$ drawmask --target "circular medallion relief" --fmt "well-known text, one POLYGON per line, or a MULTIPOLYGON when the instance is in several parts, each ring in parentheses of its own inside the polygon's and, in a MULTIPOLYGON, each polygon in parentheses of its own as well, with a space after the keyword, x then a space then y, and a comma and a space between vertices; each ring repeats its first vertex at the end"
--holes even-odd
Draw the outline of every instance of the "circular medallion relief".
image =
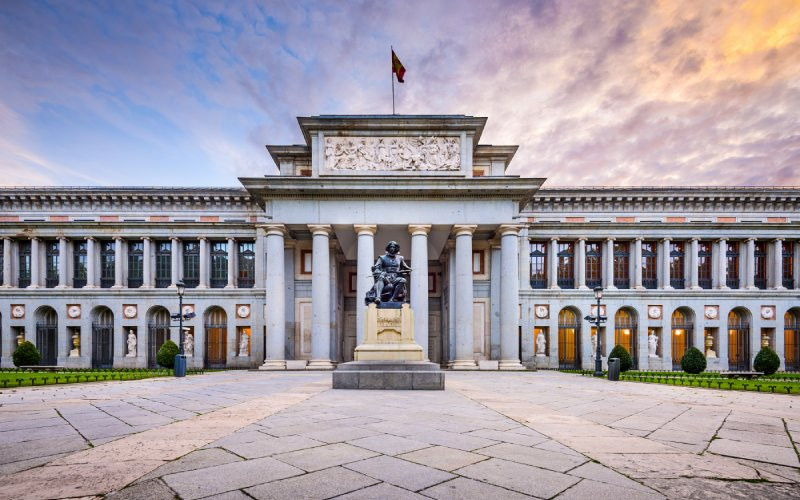
POLYGON ((12 316, 16 318, 19 318, 24 317, 25 310, 24 306, 20 305, 17 305, 12 307, 12 316))
POLYGON ((705 310, 704 314, 707 319, 714 319, 717 317, 718 313, 717 309, 714 307, 707 307, 705 310))
POLYGON ((190 314, 194 312, 194 307, 191 305, 184 305, 183 308, 183 314, 185 315, 190 314))
POLYGON ((648 309, 648 313, 650 318, 657 319, 661 317, 661 308, 656 306, 650 306, 648 309))
POLYGON ((81 310, 80 306, 76 305, 72 305, 67 308, 67 313, 70 318, 76 318, 80 317, 81 311, 81 310))
POLYGON ((137 309, 136 306, 132 305, 128 305, 123 308, 123 313, 125 317, 130 319, 135 317, 137 313, 137 309))
POLYGON ((543 305, 538 305, 540 306, 536 306, 535 311, 536 317, 541 318, 546 318, 548 315, 548 309, 547 307, 543 305))
POLYGON ((772 308, 773 307, 766 306, 768 307, 762 307, 762 312, 761 310, 762 318, 766 319, 770 319, 774 316, 774 312, 772 308))
POLYGON ((239 305, 237 309, 237 313, 240 318, 245 318, 249 316, 250 312, 250 307, 247 305, 239 305))

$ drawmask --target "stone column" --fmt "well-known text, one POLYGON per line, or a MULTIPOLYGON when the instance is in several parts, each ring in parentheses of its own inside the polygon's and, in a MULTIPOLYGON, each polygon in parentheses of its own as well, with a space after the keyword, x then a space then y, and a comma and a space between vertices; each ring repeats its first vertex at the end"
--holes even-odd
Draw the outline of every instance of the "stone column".
POLYGON ((547 258, 547 270, 548 288, 553 289, 558 289, 560 288, 557 281, 558 245, 558 238, 553 236, 550 240, 546 258, 547 258))
POLYGON ((520 231, 519 240, 519 285, 521 290, 531 290, 530 257, 530 242, 527 227, 523 227, 520 231))
POLYGON ((364 304, 364 298, 372 286, 371 267, 375 260, 374 235, 377 230, 377 225, 354 225, 354 229, 357 235, 356 304, 356 345, 362 344, 364 340, 364 326, 366 306, 364 304))
POLYGON ((518 232, 520 227, 516 225, 503 225, 498 229, 501 239, 501 269, 500 292, 500 353, 499 368, 503 370, 521 370, 525 368, 520 364, 519 350, 519 315, 518 246, 518 232))
POLYGON ((171 280, 169 288, 176 288, 176 284, 180 277, 179 259, 180 257, 180 240, 174 236, 171 240, 170 250, 171 260, 171 280))
POLYGON ((67 288, 68 277, 67 274, 67 239, 64 237, 60 237, 59 240, 58 269, 58 284, 55 288, 62 289, 67 288))
POLYGON ((2 288, 10 288, 12 285, 12 271, 11 262, 12 258, 11 249, 12 240, 6 236, 3 240, 3 279, 2 288))
POLYGON ((207 237, 202 237, 199 239, 200 245, 199 265, 200 267, 198 289, 204 289, 209 287, 209 242, 207 237))
POLYGON ((689 289, 702 289, 699 285, 699 237, 692 237, 690 240, 690 278, 689 289))
POLYGON ((90 236, 86 238, 87 244, 87 283, 85 288, 97 288, 97 265, 96 244, 97 242, 95 238, 90 236))
POLYGON ((266 271, 266 333, 265 360, 260 369, 285 369, 286 365, 285 358, 286 328, 285 315, 285 299, 286 295, 285 280, 285 241, 286 230, 284 225, 277 224, 262 226, 266 233, 266 256, 267 260, 266 271))
POLYGON ((123 238, 119 236, 114 236, 115 248, 115 282, 112 288, 117 289, 123 288, 123 238))
POLYGON ((718 265, 718 285, 719 289, 728 289, 727 282, 727 238, 720 238, 718 242, 718 256, 719 260, 718 265))
MULTIPOLYGON (((745 240, 744 251, 745 252, 744 259, 745 264, 744 269, 744 277, 742 285, 742 288, 751 290, 756 289, 755 282, 755 239, 751 237, 745 240)), ((727 257, 725 260, 727 266, 727 257)))
POLYGON ((474 358, 473 331, 473 285, 472 262, 472 237, 477 225, 453 225, 456 243, 455 254, 455 323, 456 345, 456 358, 453 364, 453 369, 473 369, 477 367, 474 358))
MULTIPOLYGON (((408 229, 411 235, 411 262, 410 305, 413 312, 414 322, 414 340, 423 348, 423 359, 427 361, 428 357, 429 338, 428 325, 429 314, 428 309, 429 304, 428 287, 428 251, 427 238, 432 226, 428 225, 409 225, 408 229)), ((518 274, 513 278, 518 281, 518 274)), ((513 258, 517 259, 516 253, 513 258)))
POLYGON ((264 269, 265 265, 266 229, 264 225, 259 225, 256 229, 255 252, 254 272, 255 274, 254 288, 262 288, 265 284, 265 278, 264 269))
POLYGON ((227 238, 227 283, 225 287, 227 289, 231 289, 236 287, 235 283, 236 273, 235 269, 236 255, 236 240, 233 238, 227 238))
POLYGON ((777 290, 783 290, 787 289, 783 285, 783 270, 782 266, 783 250, 783 238, 775 238, 773 245, 773 255, 774 257, 772 261, 773 266, 773 270, 772 274, 773 278, 773 288, 777 290))
POLYGON ((615 238, 610 237, 605 240, 605 248, 604 253, 605 257, 604 261, 605 267, 603 270, 603 274, 604 288, 607 290, 616 290, 614 283, 614 246, 615 238))
POLYGON ((661 274, 663 282, 660 288, 667 290, 674 289, 671 285, 670 262, 670 250, 671 238, 664 238, 662 241, 662 248, 661 252, 663 256, 661 260, 662 266, 662 272, 661 274))
POLYGON ((153 275, 151 262, 152 246, 152 238, 148 236, 142 238, 143 242, 143 278, 141 288, 153 288, 153 275))
POLYGON ((633 288, 640 290, 644 289, 643 283, 642 268, 642 247, 643 237, 637 237, 634 241, 634 281, 633 288))
POLYGON ((35 237, 31 239, 31 265, 30 269, 31 273, 31 278, 29 288, 38 288, 40 283, 40 265, 39 254, 40 252, 39 247, 40 239, 35 237))
POLYGON ((577 288, 583 290, 588 290, 586 283, 586 245, 587 237, 579 237, 577 241, 577 247, 575 260, 577 269, 577 288))
POLYGON ((793 280, 794 284, 794 289, 796 290, 800 289, 800 241, 795 241, 793 245, 793 265, 792 267, 794 274, 793 280))
POLYGON ((320 369, 332 369, 333 365, 330 358, 330 334, 331 330, 330 305, 330 256, 329 237, 332 231, 331 225, 308 225, 313 235, 312 252, 312 358, 307 368, 320 369))

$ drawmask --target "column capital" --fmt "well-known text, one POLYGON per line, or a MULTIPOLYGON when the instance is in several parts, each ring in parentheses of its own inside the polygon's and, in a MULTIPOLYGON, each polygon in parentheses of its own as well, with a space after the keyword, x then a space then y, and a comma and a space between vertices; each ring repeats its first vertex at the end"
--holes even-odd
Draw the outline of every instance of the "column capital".
POLYGON ((576 240, 576 241, 580 241, 587 242, 589 238, 590 237, 584 236, 579 236, 576 240))
POLYGON ((612 242, 616 241, 616 238, 612 236, 609 236, 605 238, 606 243, 607 242, 612 242))
POLYGON ((307 226, 312 233, 312 235, 316 235, 321 234, 328 236, 332 233, 332 226, 327 224, 309 224, 307 226))
POLYGON ((559 241, 559 237, 557 236, 553 236, 549 238, 550 243, 551 242, 557 242, 559 241))
POLYGON ((662 241, 665 242, 670 242, 673 238, 670 236, 664 236, 666 237, 662 237, 662 241))
POLYGON ((171 241, 176 242, 180 241, 181 239, 179 237, 175 236, 171 236, 170 239, 171 241))
POLYGON ((111 238, 115 241, 122 241, 125 239, 120 235, 115 235, 111 238))
POLYGON ((504 224, 499 226, 497 230, 497 235, 504 236, 508 234, 513 234, 514 236, 518 236, 520 231, 523 226, 518 224, 504 224))
POLYGON ((645 237, 643 236, 636 236, 634 239, 634 241, 644 241, 645 239, 645 237))
POLYGON ((417 235, 428 235, 433 225, 427 224, 411 224, 407 226, 409 232, 412 236, 417 235))
POLYGON ((200 236, 199 238, 198 236, 198 241, 203 241, 207 242, 209 241, 209 237, 207 236, 200 236))
POLYGON ((288 236, 288 230, 284 224, 259 224, 255 226, 258 229, 264 231, 265 235, 275 235, 288 236))
POLYGON ((356 224, 353 226, 357 235, 369 235, 374 236, 377 231, 377 225, 363 224, 356 224))
POLYGON ((773 238, 773 242, 781 242, 785 241, 785 237, 775 237, 777 238, 773 238))
POLYGON ((692 236, 690 239, 690 241, 699 242, 701 239, 701 237, 697 236, 692 236))
POLYGON ((83 238, 87 241, 97 241, 97 238, 94 236, 87 236, 83 238))
POLYGON ((143 241, 148 241, 148 240, 152 241, 152 237, 150 236, 142 236, 141 239, 143 241))
MULTIPOLYGON (((720 237, 716 239, 718 240, 716 241, 720 242, 724 242, 728 241, 729 238, 727 237, 720 237)), ((755 239, 754 237, 753 239, 755 239)))
POLYGON ((30 239, 28 240, 33 241, 41 241, 41 237, 37 236, 32 236, 28 238, 30 239))
POLYGON ((458 224, 454 225, 452 231, 455 236, 466 235, 472 235, 477 228, 477 225, 465 225, 458 224))

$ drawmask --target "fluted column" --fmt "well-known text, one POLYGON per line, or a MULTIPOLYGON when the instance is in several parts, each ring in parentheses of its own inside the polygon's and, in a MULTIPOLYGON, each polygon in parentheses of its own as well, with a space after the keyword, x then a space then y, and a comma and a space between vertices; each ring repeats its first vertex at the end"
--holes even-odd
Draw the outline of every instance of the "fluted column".
POLYGON ((663 257, 661 261, 662 265, 662 279, 663 281, 660 288, 668 290, 673 289, 672 285, 671 287, 670 252, 671 238, 664 238, 662 241, 662 248, 661 252, 663 257))
MULTIPOLYGON (((429 313, 428 308, 429 304, 428 289, 428 246, 427 239, 432 225, 409 225, 408 229, 411 236, 411 261, 410 306, 413 312, 414 336, 416 343, 423 348, 423 360, 428 360, 429 335, 428 328, 429 313)), ((518 276, 514 275, 517 281, 518 276)))
POLYGON ((727 282, 727 238, 720 238, 718 242, 718 285, 719 289, 728 289, 727 282))
POLYGON ((67 283, 68 279, 67 272, 67 239, 64 237, 60 237, 59 240, 58 269, 58 285, 54 288, 62 289, 67 288, 67 283))
POLYGON ((233 238, 227 238, 227 283, 225 288, 230 289, 235 288, 235 282, 236 273, 235 269, 236 255, 236 240, 233 238))
POLYGON ((153 288, 153 275, 151 262, 152 248, 152 238, 148 236, 142 238, 143 242, 143 278, 141 288, 153 288))
POLYGON ((637 237, 634 241, 634 284, 633 288, 638 290, 644 289, 643 283, 642 268, 643 261, 642 260, 642 247, 643 237, 637 237))
POLYGON ((776 238, 773 243, 773 255, 774 257, 772 261, 773 269, 772 275, 773 277, 773 288, 777 290, 783 290, 787 289, 783 285, 783 270, 782 266, 783 250, 783 238, 776 238))
POLYGON ((531 290, 531 277, 530 254, 530 242, 527 227, 523 227, 520 231, 519 236, 519 285, 521 290, 531 290))
POLYGON ((558 248, 558 238, 553 236, 550 240, 546 258, 547 258, 547 270, 548 288, 553 289, 559 289, 557 278, 558 248))
POLYGON ((40 251, 39 247, 40 239, 35 237, 31 239, 31 264, 30 268, 31 272, 31 278, 29 288, 38 288, 40 283, 40 264, 39 255, 40 251))
POLYGON ((364 329, 365 313, 366 307, 363 302, 366 295, 372 286, 371 267, 375 259, 374 236, 377 230, 377 225, 354 225, 354 229, 357 234, 356 304, 356 345, 361 345, 364 340, 364 329))
POLYGON ((333 369, 330 354, 330 339, 331 313, 330 302, 331 298, 330 287, 330 252, 329 239, 332 229, 330 225, 308 225, 313 237, 312 248, 312 358, 307 368, 322 369, 333 369))
POLYGON ((97 240, 93 237, 86 237, 87 245, 87 285, 83 288, 97 288, 97 255, 96 251, 97 247, 97 240))
POLYGON ((699 237, 692 237, 690 241, 690 278, 689 289, 702 289, 699 285, 699 237))
POLYGON ((587 290, 588 288, 586 284, 586 245, 587 237, 580 237, 577 241, 577 247, 575 260, 577 269, 577 288, 583 290, 587 290))
POLYGON ((179 261, 180 255, 180 240, 174 236, 171 240, 170 248, 171 264, 171 280, 169 288, 176 288, 176 284, 180 277, 179 261))
POLYGON ((114 236, 115 248, 115 280, 114 284, 112 288, 119 289, 123 288, 123 238, 119 236, 114 236))
MULTIPOLYGON (((743 289, 756 289, 755 282, 755 238, 749 238, 745 240, 745 261, 744 278, 743 289)), ((727 264, 727 257, 726 262, 727 264)))
POLYGON ((286 365, 285 358, 286 331, 285 312, 285 256, 284 251, 286 230, 284 225, 277 224, 263 226, 266 236, 266 257, 267 261, 266 270, 266 331, 265 362, 260 369, 285 369, 286 365))
POLYGON ((453 230, 456 242, 455 247, 455 322, 456 344, 456 358, 453 364, 453 369, 476 369, 476 364, 474 358, 473 331, 473 285, 472 262, 472 237, 477 225, 454 225, 453 230))
POLYGON ((603 270, 603 274, 604 288, 607 290, 616 290, 616 286, 614 284, 614 246, 615 238, 609 236, 604 243, 605 247, 604 253, 605 257, 604 262, 605 266, 603 270))
POLYGON ((518 256, 518 232, 521 226, 513 225, 502 225, 498 230, 501 240, 501 268, 500 291, 500 353, 499 368, 503 370, 521 370, 525 368, 520 364, 519 348, 519 291, 518 268, 519 261, 518 256))
POLYGON ((11 255, 11 248, 12 240, 7 237, 3 237, 3 279, 2 288, 9 288, 12 286, 11 255))
POLYGON ((209 242, 207 237, 202 237, 199 239, 200 243, 199 267, 200 266, 198 290, 199 289, 209 288, 209 242))

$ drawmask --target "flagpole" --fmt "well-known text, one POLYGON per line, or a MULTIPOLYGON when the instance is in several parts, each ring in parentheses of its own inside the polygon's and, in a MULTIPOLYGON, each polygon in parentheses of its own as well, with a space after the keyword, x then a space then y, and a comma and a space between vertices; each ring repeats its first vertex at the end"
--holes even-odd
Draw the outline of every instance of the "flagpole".
POLYGON ((392 86, 392 114, 395 115, 395 101, 394 78, 394 73, 393 50, 393 46, 390 45, 391 54, 392 58, 392 69, 390 73, 390 78, 392 86))

